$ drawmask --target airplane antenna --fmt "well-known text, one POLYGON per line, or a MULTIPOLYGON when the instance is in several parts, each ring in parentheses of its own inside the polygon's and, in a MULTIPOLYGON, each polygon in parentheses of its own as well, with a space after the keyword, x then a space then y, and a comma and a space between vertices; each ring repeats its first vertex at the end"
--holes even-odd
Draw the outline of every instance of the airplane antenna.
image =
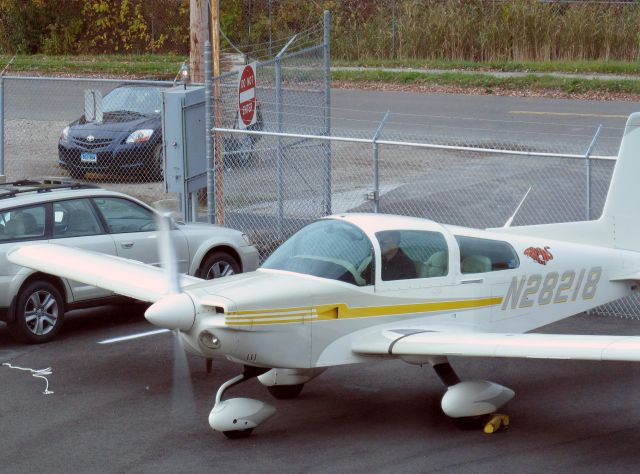
POLYGON ((524 202, 532 188, 533 187, 529 187, 527 191, 523 197, 515 210, 515 211, 510 217, 504 225, 503 228, 507 228, 511 226, 513 220, 524 202))

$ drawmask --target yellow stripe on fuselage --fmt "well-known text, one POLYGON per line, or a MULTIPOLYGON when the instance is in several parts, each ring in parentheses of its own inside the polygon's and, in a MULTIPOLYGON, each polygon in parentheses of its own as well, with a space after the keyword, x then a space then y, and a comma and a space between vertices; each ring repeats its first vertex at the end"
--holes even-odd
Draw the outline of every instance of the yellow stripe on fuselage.
POLYGON ((352 308, 345 304, 334 304, 292 308, 257 310, 246 310, 226 313, 226 325, 242 326, 247 325, 260 325, 297 323, 369 317, 378 317, 400 315, 415 313, 422 313, 481 308, 502 304, 502 297, 486 297, 488 298, 463 300, 443 301, 371 307, 362 307, 352 308))

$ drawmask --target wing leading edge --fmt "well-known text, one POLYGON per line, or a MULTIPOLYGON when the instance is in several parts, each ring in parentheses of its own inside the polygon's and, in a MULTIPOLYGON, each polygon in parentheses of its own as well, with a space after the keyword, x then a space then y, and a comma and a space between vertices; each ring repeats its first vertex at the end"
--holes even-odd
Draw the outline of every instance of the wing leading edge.
MULTIPOLYGON (((152 303, 167 295, 169 291, 167 275, 163 269, 132 260, 54 244, 35 244, 19 247, 9 252, 8 260, 13 263, 50 274, 109 290, 121 295, 152 303)), ((181 287, 201 281, 201 279, 181 274, 181 287)))
POLYGON ((632 361, 640 361, 640 336, 570 335, 527 333, 523 334, 437 332, 425 330, 384 330, 378 333, 364 336, 352 343, 352 351, 362 355, 423 356, 456 356, 534 358, 589 360, 632 361))

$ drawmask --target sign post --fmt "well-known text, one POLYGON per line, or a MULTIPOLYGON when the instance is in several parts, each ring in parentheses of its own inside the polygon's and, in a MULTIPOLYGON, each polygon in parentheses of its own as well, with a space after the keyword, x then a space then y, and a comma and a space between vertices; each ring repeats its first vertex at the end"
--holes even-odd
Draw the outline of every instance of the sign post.
POLYGON ((256 123, 257 118, 256 109, 256 95, 255 90, 256 86, 255 63, 252 63, 245 66, 240 73, 238 83, 238 125, 240 129, 245 129, 256 123))

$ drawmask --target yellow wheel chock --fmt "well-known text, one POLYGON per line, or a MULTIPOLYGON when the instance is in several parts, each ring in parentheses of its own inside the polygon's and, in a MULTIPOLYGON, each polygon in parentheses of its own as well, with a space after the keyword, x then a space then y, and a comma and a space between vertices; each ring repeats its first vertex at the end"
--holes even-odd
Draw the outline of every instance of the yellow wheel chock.
POLYGON ((484 426, 484 433, 491 434, 496 432, 501 429, 507 429, 510 423, 509 415, 494 413, 489 416, 484 426))

